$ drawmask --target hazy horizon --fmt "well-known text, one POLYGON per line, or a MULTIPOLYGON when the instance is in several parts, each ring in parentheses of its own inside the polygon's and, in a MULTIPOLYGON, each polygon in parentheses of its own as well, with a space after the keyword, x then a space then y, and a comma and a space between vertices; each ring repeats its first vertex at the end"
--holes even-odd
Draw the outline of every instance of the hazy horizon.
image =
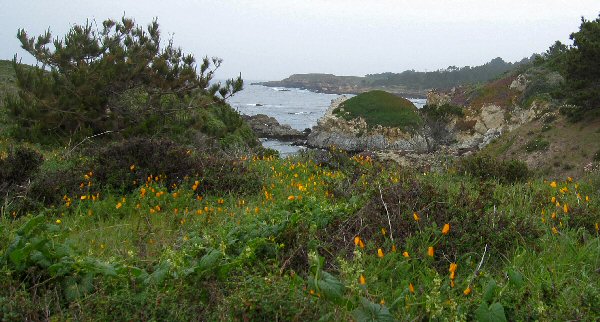
POLYGON ((118 19, 124 15, 135 19, 138 24, 146 25, 157 16, 164 40, 172 36, 175 44, 198 58, 215 56, 223 58, 223 63, 217 75, 218 79, 241 75, 246 80, 278 80, 293 74, 316 73, 359 76, 384 72, 400 72, 410 69, 430 71, 454 65, 459 67, 480 65, 496 57, 512 62, 543 52, 557 40, 570 44, 569 35, 578 29, 582 16, 588 19, 595 19, 600 11, 597 2, 587 0, 574 2, 557 0, 507 1, 482 1, 464 0, 442 3, 431 0, 419 1, 385 0, 370 2, 354 0, 307 0, 300 2, 270 0, 266 1, 190 0, 176 2, 111 0, 101 2, 60 0, 51 2, 39 1, 0 3, 0 41, 0 59, 12 59, 15 53, 27 63, 36 62, 20 46, 15 34, 18 28, 24 28, 30 36, 37 36, 50 27, 54 37, 63 36, 72 25, 85 23, 87 19, 101 21, 108 18, 118 19))

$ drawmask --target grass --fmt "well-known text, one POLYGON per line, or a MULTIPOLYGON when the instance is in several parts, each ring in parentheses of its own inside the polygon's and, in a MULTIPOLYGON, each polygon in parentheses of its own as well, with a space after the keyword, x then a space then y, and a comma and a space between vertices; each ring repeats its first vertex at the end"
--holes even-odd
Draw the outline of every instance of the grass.
POLYGON ((262 190, 245 195, 207 191, 201 194, 195 177, 186 179, 176 186, 167 186, 167 178, 154 176, 134 185, 130 193, 107 190, 97 185, 95 174, 81 173, 82 191, 68 196, 69 201, 49 206, 19 218, 3 212, 0 221, 0 314, 3 320, 43 319, 122 320, 364 320, 367 315, 379 319, 437 319, 470 320, 500 305, 509 320, 539 319, 543 320, 594 319, 600 316, 594 305, 600 297, 600 281, 594 271, 600 264, 600 241, 596 225, 600 220, 600 196, 591 181, 566 179, 552 183, 541 180, 511 184, 483 181, 456 173, 453 168, 441 173, 416 173, 361 157, 350 158, 333 151, 331 166, 315 164, 308 155, 288 159, 244 157, 237 160, 262 177, 262 190), (101 192, 93 201, 86 191, 91 188, 101 192), (453 278, 448 271, 451 262, 458 265, 453 278), (442 233, 443 225, 449 224, 449 232, 442 233), (486 256, 478 270, 485 249, 486 256))
POLYGON ((365 120, 368 126, 373 127, 378 125, 386 127, 397 127, 406 130, 419 125, 422 121, 418 114, 415 106, 408 100, 383 91, 376 90, 360 94, 346 101, 333 113, 348 120, 361 117, 365 120))

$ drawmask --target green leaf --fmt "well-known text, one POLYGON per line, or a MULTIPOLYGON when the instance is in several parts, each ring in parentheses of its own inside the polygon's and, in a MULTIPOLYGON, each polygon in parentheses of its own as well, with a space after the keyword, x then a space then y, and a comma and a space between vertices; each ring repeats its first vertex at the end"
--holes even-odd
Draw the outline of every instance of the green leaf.
POLYGON ((510 269, 507 274, 509 278, 509 283, 510 283, 519 288, 523 286, 524 284, 523 276, 520 272, 510 269))
POLYGON ((151 274, 145 279, 145 283, 150 284, 158 284, 162 283, 165 279, 170 268, 170 266, 169 262, 163 262, 158 265, 158 266, 155 271, 151 274))
POLYGON ((490 303, 492 300, 494 296, 497 285, 495 281, 496 280, 491 279, 486 286, 483 294, 483 298, 486 303, 490 303))
POLYGON ((496 302, 489 306, 485 303, 482 303, 479 307, 475 312, 475 316, 477 321, 484 322, 505 322, 507 321, 504 310, 503 306, 499 303, 496 302))
POLYGON ((211 270, 217 266, 217 264, 221 257, 221 253, 217 250, 216 249, 212 249, 199 260, 198 264, 194 270, 197 273, 202 274, 210 270, 211 270))
POLYGON ((18 235, 26 235, 30 234, 33 230, 45 221, 45 217, 43 215, 39 215, 31 219, 20 228, 17 232, 18 235))
POLYGON ((344 290, 344 285, 336 278, 332 275, 325 271, 321 271, 321 276, 322 278, 317 281, 316 286, 318 290, 322 293, 325 298, 330 299, 334 301, 338 301, 342 298, 344 290))
POLYGON ((377 321, 386 322, 391 321, 395 321, 394 317, 392 316, 387 307, 379 304, 374 303, 363 297, 361 297, 360 302, 361 302, 361 306, 354 310, 352 314, 356 320, 356 321, 360 322, 377 321))

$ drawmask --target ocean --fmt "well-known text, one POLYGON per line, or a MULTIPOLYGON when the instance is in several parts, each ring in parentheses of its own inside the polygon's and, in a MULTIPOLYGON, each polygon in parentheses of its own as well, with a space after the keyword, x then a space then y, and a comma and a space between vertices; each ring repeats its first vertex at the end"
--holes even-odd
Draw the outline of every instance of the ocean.
MULTIPOLYGON (((240 113, 248 115, 264 114, 273 117, 281 124, 288 124, 293 128, 301 131, 307 128, 311 128, 317 124, 317 120, 324 115, 332 100, 340 96, 336 94, 329 94, 317 93, 306 90, 274 87, 268 87, 260 85, 245 85, 243 91, 237 93, 227 100, 230 105, 240 113)), ((282 157, 294 154, 304 148, 302 147, 294 146, 289 142, 260 138, 263 146, 277 150, 282 157)), ((419 109, 425 104, 426 99, 415 99, 409 98, 419 109)), ((354 95, 345 94, 349 97, 354 95)))

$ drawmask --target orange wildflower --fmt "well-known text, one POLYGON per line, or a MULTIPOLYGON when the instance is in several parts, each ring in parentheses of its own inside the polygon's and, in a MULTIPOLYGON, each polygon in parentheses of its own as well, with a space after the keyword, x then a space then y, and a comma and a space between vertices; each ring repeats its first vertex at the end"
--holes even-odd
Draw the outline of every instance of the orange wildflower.
POLYGON ((470 286, 466 288, 463 292, 463 293, 465 296, 469 295, 472 291, 470 287, 470 286))
POLYGON ((116 208, 116 209, 120 209, 122 207, 122 203, 121 202, 117 203, 116 208))
POLYGON ((415 292, 414 287, 412 283, 409 283, 409 290, 412 294, 413 293, 415 292))
POLYGON ((381 248, 378 248, 378 249, 377 253, 378 257, 383 258, 384 256, 384 254, 381 248))
POLYGON ((414 220, 418 222, 419 220, 420 222, 420 218, 419 215, 415 212, 414 211, 413 216, 414 220))
POLYGON ((446 224, 443 226, 442 233, 444 235, 448 234, 448 233, 450 229, 450 225, 448 224, 446 224))
POLYGON ((569 212, 569 208, 567 204, 565 203, 563 207, 563 209, 564 213, 568 213, 569 212))
POLYGON ((554 181, 553 180, 550 184, 550 185, 552 188, 556 188, 557 187, 557 183, 554 181))
POLYGON ((551 203, 554 203, 552 204, 556 203, 556 197, 553 196, 551 199, 551 203))
POLYGON ((392 245, 392 252, 396 252, 396 246, 394 245, 392 245))
POLYGON ((361 274, 359 278, 359 284, 361 285, 365 285, 366 283, 366 277, 365 279, 364 275, 361 274))
POLYGON ((449 267, 449 272, 453 273, 454 272, 455 272, 457 268, 457 264, 455 263, 451 263, 449 267))
POLYGON ((295 196, 291 195, 290 196, 289 195, 287 199, 290 201, 293 201, 295 198, 295 196))
POLYGON ((451 288, 454 288, 455 286, 454 280, 452 278, 450 282, 451 288))
POLYGON ((408 252, 406 251, 405 250, 402 254, 405 258, 409 258, 410 257, 408 252))
POLYGON ((434 255, 434 247, 430 246, 429 248, 428 246, 428 253, 427 251, 428 256, 433 257, 434 255))
POLYGON ((360 238, 359 236, 355 236, 354 241, 355 246, 358 246, 360 242, 360 238))

